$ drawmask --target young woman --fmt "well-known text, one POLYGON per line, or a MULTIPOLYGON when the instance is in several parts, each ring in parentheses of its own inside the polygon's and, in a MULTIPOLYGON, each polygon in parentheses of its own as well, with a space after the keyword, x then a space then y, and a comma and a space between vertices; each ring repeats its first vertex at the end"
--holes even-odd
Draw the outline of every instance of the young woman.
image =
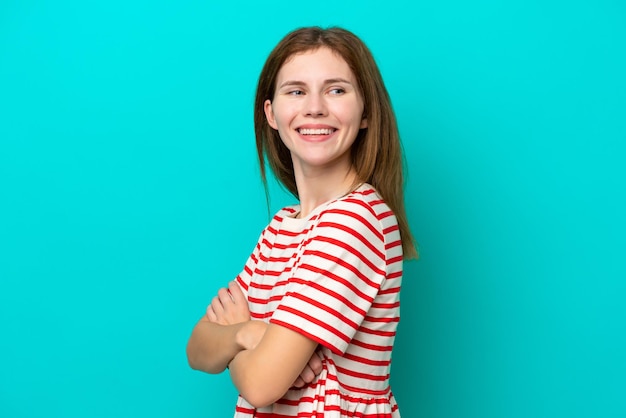
POLYGON ((210 373, 220 373, 227 367, 240 394, 235 417, 400 417, 389 383, 390 359, 399 316, 399 298, 403 259, 417 256, 403 204, 402 156, 397 126, 388 95, 372 55, 360 39, 344 29, 301 28, 287 35, 270 54, 259 78, 254 111, 256 139, 262 178, 266 188, 265 158, 278 179, 299 200, 299 204, 281 209, 262 233, 242 272, 227 288, 219 291, 194 329, 187 350, 190 367, 210 373))

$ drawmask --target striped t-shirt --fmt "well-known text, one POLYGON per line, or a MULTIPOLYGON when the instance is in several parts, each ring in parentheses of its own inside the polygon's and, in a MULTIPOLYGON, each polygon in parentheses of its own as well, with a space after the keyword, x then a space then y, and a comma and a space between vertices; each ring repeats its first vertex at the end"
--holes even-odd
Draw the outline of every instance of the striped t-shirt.
POLYGON ((268 407, 255 409, 239 395, 235 417, 322 417, 399 418, 400 414, 389 384, 391 354, 399 317, 399 296, 402 274, 402 247, 396 217, 371 185, 364 184, 350 194, 322 205, 304 219, 295 219, 299 206, 286 207, 278 212, 263 232, 254 251, 237 280, 247 298, 252 319, 281 325, 304 335, 320 344, 318 351, 323 361, 323 371, 313 382, 302 388, 291 388, 284 397, 268 407))

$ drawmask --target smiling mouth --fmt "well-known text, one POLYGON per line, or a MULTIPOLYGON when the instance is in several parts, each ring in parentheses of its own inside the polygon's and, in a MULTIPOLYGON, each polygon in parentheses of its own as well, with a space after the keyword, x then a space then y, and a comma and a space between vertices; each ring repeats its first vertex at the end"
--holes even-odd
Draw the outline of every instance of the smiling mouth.
POLYGON ((302 128, 296 130, 302 135, 329 135, 335 132, 337 130, 333 128, 308 129, 304 129, 302 128))

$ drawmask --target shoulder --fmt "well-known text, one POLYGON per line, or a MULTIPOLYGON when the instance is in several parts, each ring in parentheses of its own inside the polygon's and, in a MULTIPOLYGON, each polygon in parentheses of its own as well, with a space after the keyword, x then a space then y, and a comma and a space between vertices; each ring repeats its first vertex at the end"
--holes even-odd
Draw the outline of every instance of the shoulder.
POLYGON ((395 217, 388 206, 373 187, 368 184, 364 184, 355 191, 331 203, 320 213, 317 228, 326 231, 331 230, 345 238, 350 236, 371 243, 384 243, 386 230, 389 224, 396 224, 395 217))
POLYGON ((383 229, 388 222, 397 223, 394 214, 376 190, 370 184, 363 184, 353 192, 333 202, 320 214, 320 218, 341 218, 345 220, 355 219, 378 229, 383 229))
POLYGON ((275 213, 271 220, 270 224, 276 222, 282 222, 285 218, 292 217, 299 211, 299 205, 290 205, 282 208, 275 213))
POLYGON ((295 214, 299 212, 299 205, 289 205, 291 206, 286 206, 277 211, 270 220, 269 224, 265 227, 264 232, 265 233, 269 232, 274 233, 281 228, 281 224, 282 225, 286 218, 293 218, 295 214))

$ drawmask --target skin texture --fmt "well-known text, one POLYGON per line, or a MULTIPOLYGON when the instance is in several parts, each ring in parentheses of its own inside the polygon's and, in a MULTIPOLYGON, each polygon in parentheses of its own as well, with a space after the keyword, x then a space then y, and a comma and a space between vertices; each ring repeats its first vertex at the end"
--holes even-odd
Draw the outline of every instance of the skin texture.
MULTIPOLYGON (((355 185, 356 175, 351 163, 350 150, 360 129, 367 128, 367 120, 363 118, 363 101, 353 74, 345 61, 326 46, 290 57, 279 70, 275 97, 264 102, 264 109, 269 125, 278 131, 282 140, 291 153, 301 209, 300 216, 305 216, 322 203, 347 193, 355 185)), ((250 319, 247 302, 237 283, 232 282, 228 288, 220 290, 207 309, 207 315, 198 322, 189 340, 187 351, 189 363, 192 368, 212 373, 218 373, 229 367, 232 380, 242 396, 254 407, 267 406, 280 399, 292 385, 298 387, 311 382, 322 370, 322 361, 315 352, 318 347, 317 342, 287 328, 250 319)))
POLYGON ((305 216, 319 205, 348 191, 356 177, 350 161, 350 149, 360 129, 367 128, 367 119, 363 118, 364 104, 354 76, 346 61, 327 47, 320 48, 295 55, 285 62, 278 73, 276 93, 273 99, 265 101, 264 108, 269 125, 278 131, 282 141, 291 153, 301 209, 301 215, 305 216), (326 129, 332 132, 312 135, 304 135, 302 129, 326 129))
MULTIPOLYGON (((207 318, 211 322, 226 326, 232 324, 249 321, 250 317, 245 297, 236 282, 232 281, 229 285, 228 289, 220 289, 217 295, 207 309, 207 318)), ((299 388, 313 381, 322 369, 322 360, 316 352, 311 357, 309 361, 295 381, 292 386, 299 388)), ((264 334, 266 327, 255 323, 256 327, 246 332, 241 332, 241 343, 245 349, 253 349, 257 346, 264 334)))
POLYGON ((269 325, 261 321, 251 321, 246 300, 237 283, 232 281, 228 288, 220 289, 207 309, 207 315, 199 320, 188 343, 188 358, 192 368, 212 373, 220 373, 230 364, 231 378, 244 398, 254 406, 259 407, 269 405, 282 397, 289 387, 301 387, 313 381, 322 369, 322 361, 315 351, 317 343, 281 326, 269 325))

